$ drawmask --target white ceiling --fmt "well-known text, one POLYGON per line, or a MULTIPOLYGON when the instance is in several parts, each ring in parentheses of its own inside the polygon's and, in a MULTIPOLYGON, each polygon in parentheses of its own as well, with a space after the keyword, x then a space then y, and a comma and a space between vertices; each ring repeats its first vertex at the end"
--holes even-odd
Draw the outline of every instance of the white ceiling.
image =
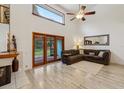
MULTIPOLYGON (((79 11, 79 4, 59 4, 58 6, 65 10, 67 12, 71 12, 75 13, 79 11)), ((82 4, 86 6, 86 11, 90 11, 91 10, 97 5, 95 4, 82 4)), ((82 5, 81 3, 80 6, 82 5)))

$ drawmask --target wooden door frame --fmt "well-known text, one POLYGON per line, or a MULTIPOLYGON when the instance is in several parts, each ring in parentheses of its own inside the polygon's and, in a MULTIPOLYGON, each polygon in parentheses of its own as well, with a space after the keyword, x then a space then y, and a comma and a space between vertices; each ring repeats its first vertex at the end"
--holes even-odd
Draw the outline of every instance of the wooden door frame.
POLYGON ((57 46, 56 48, 57 43, 56 42, 59 37, 62 41, 62 49, 63 51, 65 47, 64 46, 64 36, 54 35, 49 34, 45 34, 37 32, 32 32, 32 67, 40 66, 48 63, 54 62, 58 60, 56 56, 57 56, 57 46), (44 48, 45 48, 43 52, 45 53, 43 53, 44 55, 44 60, 43 64, 40 64, 36 65, 34 61, 34 55, 35 57, 34 52, 34 41, 35 37, 34 36, 37 35, 42 35, 43 36, 44 44, 44 48), (45 50, 47 46, 46 43, 47 38, 46 40, 46 38, 47 36, 54 37, 55 41, 54 46, 55 49, 54 50, 55 55, 54 56, 54 60, 52 61, 47 62, 47 51, 45 50))

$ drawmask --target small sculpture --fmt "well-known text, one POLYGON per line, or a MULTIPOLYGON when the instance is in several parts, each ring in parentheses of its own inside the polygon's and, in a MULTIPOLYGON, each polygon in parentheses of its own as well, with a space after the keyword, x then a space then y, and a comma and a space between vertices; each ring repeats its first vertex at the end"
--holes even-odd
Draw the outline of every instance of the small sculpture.
POLYGON ((16 51, 17 51, 17 46, 15 36, 13 34, 12 39, 13 49, 11 50, 16 51))
POLYGON ((17 48, 16 39, 14 35, 13 34, 11 38, 11 35, 9 31, 8 35, 7 44, 7 52, 10 52, 17 51, 17 48))

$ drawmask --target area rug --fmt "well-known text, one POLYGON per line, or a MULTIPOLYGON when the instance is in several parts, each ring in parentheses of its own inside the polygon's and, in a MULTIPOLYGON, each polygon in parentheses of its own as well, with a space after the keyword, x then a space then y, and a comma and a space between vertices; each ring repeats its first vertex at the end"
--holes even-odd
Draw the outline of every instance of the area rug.
POLYGON ((95 75, 101 70, 104 65, 91 62, 87 61, 81 61, 79 62, 71 65, 71 66, 77 69, 82 70, 87 73, 88 73, 88 75, 92 74, 95 75), (78 65, 78 66, 77 67, 77 65, 78 65))

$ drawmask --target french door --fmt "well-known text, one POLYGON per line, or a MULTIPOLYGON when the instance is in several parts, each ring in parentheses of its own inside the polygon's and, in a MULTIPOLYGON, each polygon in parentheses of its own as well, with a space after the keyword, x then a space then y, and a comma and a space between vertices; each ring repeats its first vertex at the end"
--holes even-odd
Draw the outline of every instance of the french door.
POLYGON ((39 34, 35 34, 34 36, 33 34, 33 66, 37 66, 43 64, 44 64, 45 60, 44 62, 45 57, 44 54, 45 53, 44 50, 45 52, 44 47, 45 45, 44 40, 45 40, 44 36, 43 36, 39 34))
POLYGON ((33 36, 33 49, 32 47, 33 51, 33 55, 32 53, 33 57, 32 56, 33 60, 33 67, 45 64, 56 61, 57 60, 61 59, 61 53, 63 49, 64 51, 64 37, 62 36, 50 35, 46 34, 36 33, 34 31, 33 36))
POLYGON ((46 61, 49 62, 56 60, 55 59, 55 38, 52 36, 46 36, 46 44, 47 42, 46 49, 47 52, 46 53, 46 61))

